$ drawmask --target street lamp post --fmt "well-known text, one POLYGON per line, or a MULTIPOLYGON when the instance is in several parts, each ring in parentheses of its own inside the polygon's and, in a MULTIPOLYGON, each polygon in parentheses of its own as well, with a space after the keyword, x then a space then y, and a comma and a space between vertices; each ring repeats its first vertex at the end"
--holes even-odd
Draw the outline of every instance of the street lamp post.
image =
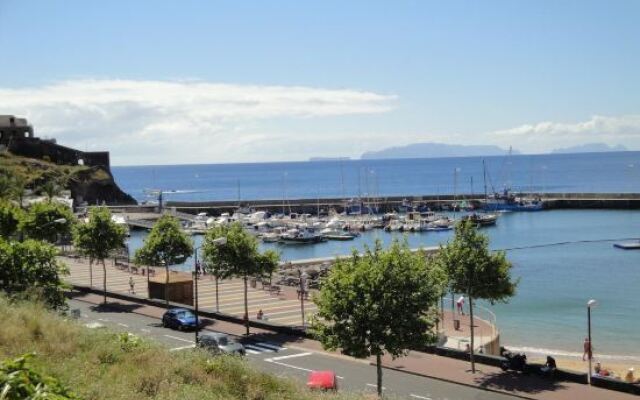
POLYGON ((596 300, 590 299, 587 304, 588 340, 588 347, 587 351, 588 363, 589 372, 588 370, 588 384, 591 385, 592 363, 592 355, 593 351, 591 331, 591 308, 596 306, 598 304, 596 300))
POLYGON ((194 306, 196 327, 195 330, 195 343, 197 347, 199 340, 199 331, 200 327, 199 320, 199 312, 198 305, 199 307, 198 292, 198 281, 199 277, 198 258, 198 251, 201 246, 194 248, 194 274, 195 280, 194 284, 195 292, 194 306))

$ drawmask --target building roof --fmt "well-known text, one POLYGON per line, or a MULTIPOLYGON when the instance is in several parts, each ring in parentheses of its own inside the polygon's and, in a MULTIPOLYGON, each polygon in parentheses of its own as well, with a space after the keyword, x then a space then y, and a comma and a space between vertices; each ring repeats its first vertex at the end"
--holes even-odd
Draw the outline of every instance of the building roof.
POLYGON ((0 115, 0 127, 29 127, 29 125, 27 119, 23 118, 19 118, 12 115, 0 115), (11 122, 12 120, 13 118, 13 123, 11 122))

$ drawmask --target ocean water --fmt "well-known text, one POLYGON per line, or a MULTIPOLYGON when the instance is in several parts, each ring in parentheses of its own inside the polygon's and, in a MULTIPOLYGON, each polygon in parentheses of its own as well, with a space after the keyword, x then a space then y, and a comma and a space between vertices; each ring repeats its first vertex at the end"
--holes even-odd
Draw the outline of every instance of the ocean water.
MULTIPOLYGON (((166 200, 234 200, 314 198, 367 195, 374 196, 468 193, 484 193, 483 158, 477 157, 460 158, 332 161, 157 166, 113 167, 114 176, 122 189, 140 201, 150 199, 144 194, 145 189, 156 188, 177 192, 166 195, 166 200)), ((638 192, 640 188, 640 151, 555 155, 522 155, 507 157, 485 157, 488 190, 501 190, 506 184, 515 190, 545 192, 638 192)))
MULTIPOLYGON (((582 341, 586 334, 586 304, 589 299, 598 299, 599 305, 592 311, 593 344, 599 357, 640 362, 640 296, 637 296, 640 286, 640 251, 627 251, 613 248, 613 240, 639 237, 640 211, 602 210, 552 210, 532 213, 504 213, 495 227, 484 228, 483 232, 489 235, 493 249, 507 249, 507 257, 513 264, 513 276, 520 280, 516 295, 505 304, 481 304, 495 313, 503 344, 544 354, 580 356, 582 341)), ((363 234, 351 242, 330 241, 314 245, 295 245, 261 244, 262 249, 272 248, 280 251, 283 260, 333 256, 347 254, 354 248, 361 249, 366 244, 372 245, 377 239, 388 245, 394 238, 401 240, 407 239, 412 247, 439 245, 450 239, 452 232, 435 232, 400 234, 374 230, 363 234)), ((140 247, 145 233, 137 231, 130 239, 130 247, 132 251, 140 247)), ((188 260, 185 268, 191 268, 194 260, 188 260)), ((202 241, 201 237, 195 236, 196 245, 202 241)))
MULTIPOLYGON (((496 225, 482 230, 490 236, 492 249, 505 249, 514 266, 513 275, 520 280, 516 296, 505 304, 481 304, 495 313, 504 344, 537 353, 579 356, 587 329, 586 304, 591 297, 600 303, 592 312, 593 341, 597 357, 640 362, 640 295, 640 251, 623 251, 611 246, 615 240, 640 237, 640 210, 551 210, 532 213, 504 213, 496 225)), ((470 192, 471 175, 474 180, 474 191, 482 191, 482 160, 478 157, 434 160, 399 160, 254 164, 145 167, 116 167, 114 173, 119 184, 140 199, 145 199, 143 189, 151 187, 186 191, 174 197, 186 200, 237 199, 238 180, 242 199, 282 198, 284 192, 287 197, 342 196, 343 180, 346 195, 358 195, 358 181, 361 195, 370 192, 385 195, 403 195, 453 192, 454 169, 457 169, 458 192, 470 192), (466 191, 461 187, 466 178, 466 191)), ((517 189, 556 192, 638 192, 640 187, 640 152, 487 158, 487 162, 494 185, 501 179, 517 189)), ((277 248, 284 260, 341 255, 378 239, 388 244, 394 238, 406 238, 412 247, 429 246, 444 243, 452 236, 450 232, 394 234, 373 230, 349 242, 328 242, 307 246, 284 246, 276 244, 263 244, 262 248, 277 248)), ((137 232, 130 238, 130 247, 133 251, 141 245, 145 233, 137 232)))

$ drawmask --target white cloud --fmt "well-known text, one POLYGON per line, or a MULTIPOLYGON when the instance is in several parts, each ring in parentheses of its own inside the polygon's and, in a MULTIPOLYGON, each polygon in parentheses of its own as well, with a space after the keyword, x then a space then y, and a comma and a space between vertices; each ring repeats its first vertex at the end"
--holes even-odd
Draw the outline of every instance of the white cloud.
MULTIPOLYGON (((286 119, 308 119, 349 115, 385 113, 393 109, 397 96, 347 89, 330 89, 296 86, 269 86, 222 84, 196 81, 75 80, 38 87, 12 88, 0 88, 0 112, 28 117, 39 136, 56 137, 61 143, 91 150, 110 150, 116 163, 123 164, 253 161, 269 159, 269 149, 276 150, 286 145, 288 139, 302 140, 294 135, 271 135, 262 131, 260 121, 286 119)), ((289 158, 305 158, 311 154, 289 154, 289 158)), ((317 138, 307 138, 311 143, 317 138)))
POLYGON ((526 124, 513 128, 491 132, 487 134, 487 139, 491 142, 505 146, 512 145, 520 150, 528 152, 543 152, 559 147, 563 147, 595 142, 602 142, 610 145, 623 144, 630 148, 638 148, 640 143, 640 115, 606 116, 595 115, 587 120, 569 123, 565 122, 541 122, 533 124, 526 124))

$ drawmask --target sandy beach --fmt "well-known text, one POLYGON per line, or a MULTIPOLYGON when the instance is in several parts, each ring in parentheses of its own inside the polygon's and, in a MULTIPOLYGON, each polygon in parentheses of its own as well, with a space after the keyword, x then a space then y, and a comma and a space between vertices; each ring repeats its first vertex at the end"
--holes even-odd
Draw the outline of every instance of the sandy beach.
MULTIPOLYGON (((627 374, 628 369, 634 367, 636 379, 640 378, 640 373, 639 371, 640 363, 635 364, 605 360, 606 361, 600 361, 601 367, 612 372, 614 376, 622 378, 627 374)), ((588 370, 588 362, 573 358, 561 358, 555 357, 558 368, 573 371, 586 373, 588 370)), ((538 363, 543 364, 546 362, 546 358, 542 357, 531 357, 528 361, 532 363, 538 363)), ((595 363, 599 361, 595 357, 592 364, 595 367, 595 363)))

